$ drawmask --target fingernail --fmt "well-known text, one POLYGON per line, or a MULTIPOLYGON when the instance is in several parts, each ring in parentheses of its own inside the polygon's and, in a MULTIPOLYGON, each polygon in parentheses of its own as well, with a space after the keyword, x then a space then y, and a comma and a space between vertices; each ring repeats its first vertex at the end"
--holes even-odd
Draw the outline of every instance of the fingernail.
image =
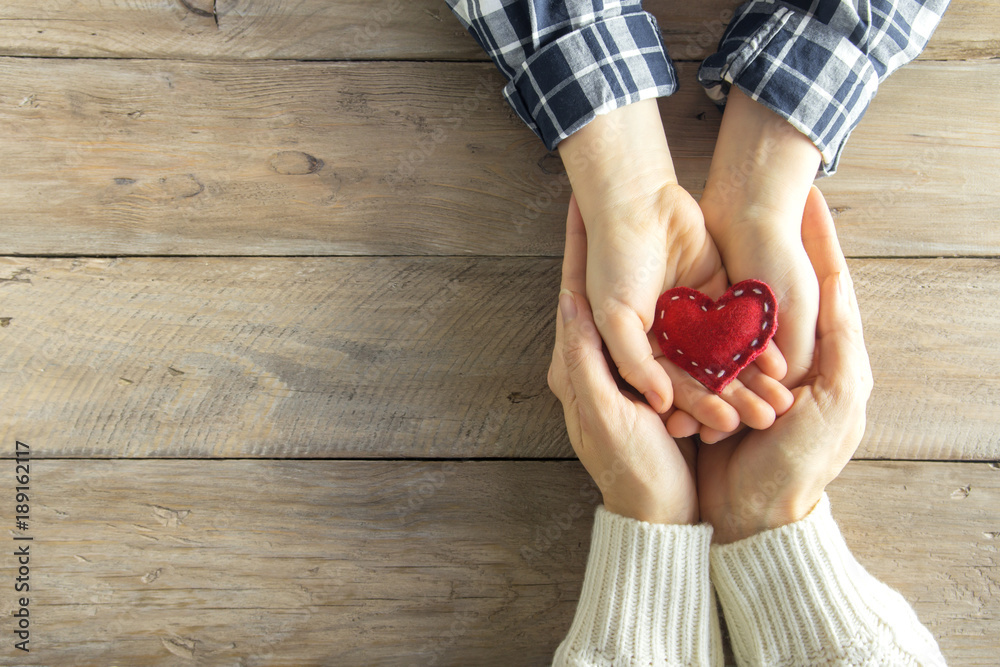
POLYGON ((572 292, 565 288, 560 291, 559 302, 559 306, 564 324, 573 321, 577 316, 578 312, 572 292))
POLYGON ((664 400, 656 393, 652 391, 647 391, 644 395, 647 401, 654 410, 658 413, 662 412, 664 407, 664 400))

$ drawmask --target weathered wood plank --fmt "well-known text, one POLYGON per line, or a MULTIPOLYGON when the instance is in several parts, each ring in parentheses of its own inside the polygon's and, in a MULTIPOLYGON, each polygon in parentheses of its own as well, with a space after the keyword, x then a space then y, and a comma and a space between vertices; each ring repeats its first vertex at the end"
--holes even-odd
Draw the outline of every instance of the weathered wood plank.
POLYGON ((997 260, 958 260, 943 258, 907 261, 879 260, 852 260, 850 266, 856 280, 865 326, 865 335, 876 385, 869 404, 866 436, 857 456, 866 458, 909 459, 927 458, 964 460, 1000 458, 1000 322, 996 306, 1000 301, 1000 289, 992 285, 1000 275, 997 260))
MULTIPOLYGON (((850 139, 837 175, 818 183, 838 213, 837 225, 846 253, 860 255, 968 255, 997 254, 1000 249, 1000 180, 992 182, 998 171, 986 167, 1000 148, 1000 129, 994 119, 1000 114, 1000 97, 982 89, 977 92, 990 98, 982 107, 970 101, 954 107, 956 78, 965 80, 973 88, 978 87, 965 77, 978 69, 974 64, 922 63, 900 70, 883 84, 869 111, 850 139)), ((978 70, 988 78, 1000 75, 1000 68, 991 66, 978 70)))
MULTIPOLYGON (((0 268, 0 441, 31 440, 39 452, 54 456, 193 457, 302 456, 571 457, 560 407, 546 387, 560 261, 547 258, 401 258, 3 259, 0 268)), ((858 287, 877 384, 870 408, 868 434, 858 456, 919 459, 1000 459, 1000 343, 995 305, 1000 301, 1000 261, 980 259, 851 260, 858 287)))
MULTIPOLYGON (((596 493, 577 462, 111 461, 35 461, 32 465, 31 654, 14 656, 18 665, 329 664, 348 665, 546 665, 569 625, 582 582, 596 493)), ((997 535, 1000 530, 1000 471, 986 464, 854 462, 830 488, 834 512, 859 560, 875 575, 901 592, 939 641, 951 665, 983 665, 995 662, 1000 611, 997 535)), ((5 618, 15 609, 11 595, 0 602, 5 618)), ((14 482, 6 474, 2 485, 8 498, 14 482)), ((2 660, 11 660, 13 648, 6 641, 2 660)))
POLYGON ((26 282, 2 283, 4 316, 11 317, 1 352, 4 382, 0 434, 37 441, 40 451, 72 455, 170 456, 496 456, 565 454, 560 411, 545 384, 559 274, 553 259, 237 259, 5 261, 5 274, 26 282))
MULTIPOLYGON (((6 0, 0 10, 0 54, 14 56, 251 59, 358 59, 487 60, 484 53, 460 25, 442 0, 340 0, 335 3, 318 0, 269 1, 249 0, 92 0, 37 3, 30 0, 6 0)), ((700 60, 713 52, 738 3, 734 0, 711 0, 695 3, 678 0, 647 0, 643 6, 657 17, 671 56, 677 60, 700 60)), ((922 57, 928 59, 990 58, 1000 54, 998 19, 987 0, 955 1, 922 57)))
MULTIPOLYGON (((501 78, 490 65, 395 63, 183 63, 163 61, 81 61, 0 59, 0 135, 12 138, 0 143, 0 254, 194 255, 445 254, 559 255, 569 187, 561 163, 516 118, 500 97, 501 78)), ((982 168, 1000 148, 995 118, 1000 116, 999 63, 918 63, 889 80, 849 147, 840 174, 821 183, 838 211, 846 252, 863 255, 999 255, 1000 172, 982 168)), ((685 66, 681 92, 661 103, 682 183, 696 193, 703 187, 720 116, 694 81, 694 67, 685 66)))

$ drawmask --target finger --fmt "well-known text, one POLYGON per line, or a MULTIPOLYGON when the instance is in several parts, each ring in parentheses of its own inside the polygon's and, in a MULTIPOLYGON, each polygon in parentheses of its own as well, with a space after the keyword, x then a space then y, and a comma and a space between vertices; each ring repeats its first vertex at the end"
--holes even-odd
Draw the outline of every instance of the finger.
POLYGON ((674 391, 674 402, 677 408, 703 424, 722 430, 731 430, 736 428, 740 421, 740 414, 736 409, 720 396, 712 393, 697 381, 663 356, 657 360, 663 366, 671 380, 674 391))
POLYGON ((673 402, 673 389, 669 378, 662 368, 656 361, 642 320, 638 313, 625 304, 610 298, 604 308, 603 324, 600 328, 601 333, 622 378, 642 393, 655 411, 661 413, 668 409, 673 402))
POLYGON ((818 340, 820 387, 837 393, 842 398, 854 398, 866 403, 872 388, 872 383, 870 362, 864 342, 863 329, 849 277, 842 272, 828 277, 821 287, 820 312, 817 326, 818 340))
POLYGON ((839 243, 834 222, 824 197, 817 187, 812 186, 803 212, 802 231, 803 245, 816 273, 818 286, 824 284, 828 276, 838 273, 848 273, 848 267, 839 243))
MULTIPOLYGON (((763 352, 755 359, 754 363, 757 369, 766 375, 777 380, 782 380, 787 373, 787 364, 785 358, 773 341, 769 341, 763 352)), ((739 377, 743 380, 742 372, 739 377)))
MULTIPOLYGON (((735 431, 741 421, 757 429, 769 428, 776 417, 776 410, 764 399, 749 389, 738 379, 733 380, 718 394, 713 393, 675 364, 661 356, 658 361, 664 366, 673 384, 675 405, 707 427, 725 432, 735 431)), ((777 396, 776 402, 783 407, 786 400, 781 389, 777 389, 778 381, 772 380, 773 386, 766 383, 758 383, 767 389, 767 394, 777 396)))
POLYGON ((560 292, 559 317, 562 321, 564 338, 560 352, 566 371, 567 382, 577 401, 581 412, 588 414, 604 414, 623 400, 602 352, 601 339, 594 324, 590 308, 585 298, 568 290, 560 292))
POLYGON ((567 215, 566 234, 562 274, 561 288, 566 289, 581 295, 586 293, 587 238, 584 223, 575 196, 571 195, 567 215))
POLYGON ((666 426, 668 434, 675 438, 685 438, 697 434, 702 426, 700 422, 690 415, 680 409, 674 411, 666 421, 666 426))
POLYGON ((742 422, 755 429, 762 430, 771 426, 776 418, 776 411, 769 403, 745 386, 740 380, 736 378, 722 390, 720 395, 726 402, 736 409, 742 422))
POLYGON ((735 430, 726 432, 702 426, 699 432, 699 437, 703 444, 714 445, 726 439, 744 428, 742 425, 735 430))
POLYGON ((790 408, 794 400, 792 392, 781 383, 779 378, 773 378, 761 372, 759 368, 751 364, 739 374, 738 379, 747 389, 767 403, 774 411, 776 416, 783 414, 790 408))
POLYGON ((803 217, 803 243, 814 266, 821 289, 820 309, 816 332, 829 351, 821 357, 821 375, 828 378, 843 374, 849 375, 853 373, 870 376, 870 367, 867 353, 864 346, 862 320, 847 263, 837 238, 834 222, 821 192, 813 185, 808 198, 803 217))

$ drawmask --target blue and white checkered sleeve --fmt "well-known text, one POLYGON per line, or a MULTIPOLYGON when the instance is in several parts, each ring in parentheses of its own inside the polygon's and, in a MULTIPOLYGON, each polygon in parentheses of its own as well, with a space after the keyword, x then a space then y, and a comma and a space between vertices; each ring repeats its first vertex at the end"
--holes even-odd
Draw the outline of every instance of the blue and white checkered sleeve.
POLYGON ((671 95, 677 88, 675 72, 654 17, 643 11, 638 0, 615 2, 596 0, 559 2, 544 0, 446 0, 453 11, 509 81, 502 94, 518 115, 551 149, 599 115, 640 100, 671 95))
POLYGON ((731 85, 781 115, 812 140, 822 153, 823 173, 834 174, 848 136, 861 119, 877 91, 879 82, 922 52, 947 7, 949 0, 754 0, 740 6, 722 38, 717 52, 704 61, 697 76, 709 95, 721 105, 731 85))

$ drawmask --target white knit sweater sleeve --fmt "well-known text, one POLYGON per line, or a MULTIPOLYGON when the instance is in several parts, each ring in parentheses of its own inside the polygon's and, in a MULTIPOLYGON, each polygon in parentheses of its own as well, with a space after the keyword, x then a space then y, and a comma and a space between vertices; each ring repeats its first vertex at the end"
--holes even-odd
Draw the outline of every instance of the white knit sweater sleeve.
POLYGON ((832 515, 826 494, 805 519, 731 544, 711 546, 711 576, 723 610, 737 664, 774 666, 815 664, 832 665, 945 665, 944 659, 932 635, 918 620, 913 610, 901 595, 873 577, 853 558, 832 515))
POLYGON ((693 665, 722 665, 721 640, 716 605, 709 578, 709 556, 712 528, 708 525, 687 526, 652 524, 617 515, 599 506, 596 512, 586 572, 575 616, 568 634, 556 651, 553 665, 579 667, 619 667, 693 665))

